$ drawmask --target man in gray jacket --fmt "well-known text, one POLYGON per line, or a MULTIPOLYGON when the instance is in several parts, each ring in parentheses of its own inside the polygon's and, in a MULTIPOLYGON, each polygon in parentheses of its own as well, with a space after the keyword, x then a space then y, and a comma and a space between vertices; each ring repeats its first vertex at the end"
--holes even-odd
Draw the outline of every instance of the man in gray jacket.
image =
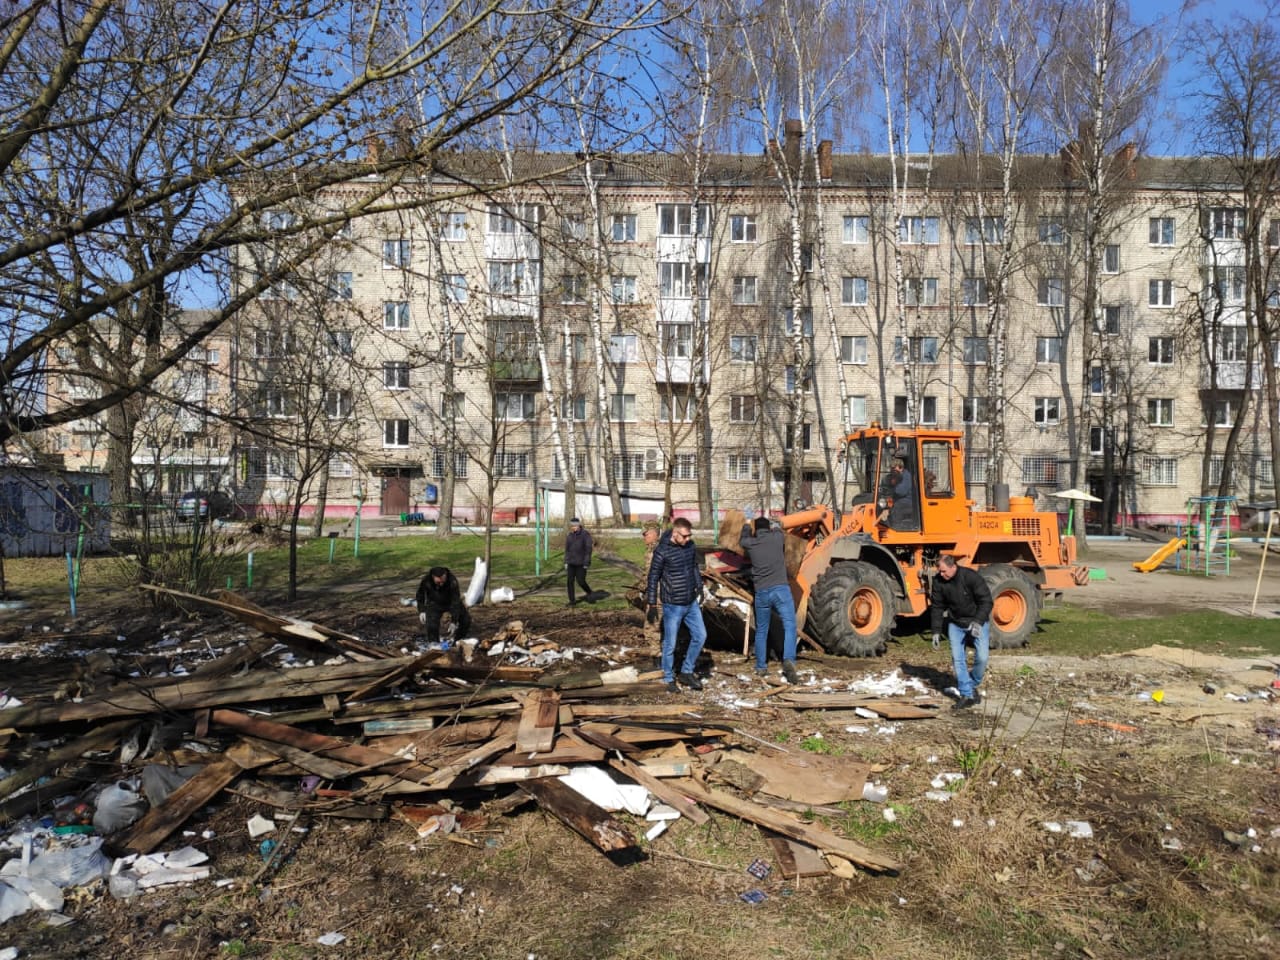
POLYGON ((755 518, 754 529, 751 524, 744 525, 739 540, 750 562, 754 593, 756 675, 764 675, 767 671, 767 644, 773 610, 777 611, 784 628, 783 673, 788 682, 796 684, 799 680, 794 663, 797 645, 796 613, 785 563, 785 535, 782 530, 772 528, 768 517, 755 518))

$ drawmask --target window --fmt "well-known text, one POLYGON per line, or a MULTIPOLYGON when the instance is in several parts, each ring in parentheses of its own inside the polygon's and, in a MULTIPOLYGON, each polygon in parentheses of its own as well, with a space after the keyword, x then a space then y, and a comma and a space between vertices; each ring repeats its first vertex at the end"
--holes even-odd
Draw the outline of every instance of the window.
POLYGON ((324 395, 326 415, 331 419, 341 419, 351 415, 353 408, 352 392, 348 390, 326 390, 324 395))
POLYGON ((582 422, 587 419, 587 399, 585 394, 578 393, 571 397, 561 397, 561 415, 564 420, 582 422))
POLYGON ((693 282, 694 272, 689 261, 680 262, 660 262, 658 266, 659 296, 668 299, 687 299, 693 295, 693 282))
POLYGON ((497 321, 492 323, 490 330, 492 341, 492 359, 504 363, 519 363, 536 360, 535 336, 531 324, 519 321, 497 321))
POLYGON ((1212 402, 1211 410, 1214 427, 1232 427, 1241 410, 1241 404, 1240 400, 1227 399, 1212 402))
POLYGON ((1148 398, 1147 403, 1147 415, 1148 423, 1153 426, 1173 426, 1173 398, 1148 398))
POLYGON ((354 476, 354 466, 352 461, 341 455, 335 455, 330 456, 328 463, 328 476, 331 478, 350 478, 354 476))
POLYGON ((398 390, 409 389, 409 363, 404 361, 384 361, 383 366, 383 380, 385 389, 398 390))
POLYGON ((1149 221, 1149 244, 1155 246, 1173 246, 1175 242, 1175 222, 1173 217, 1151 217, 1149 221))
POLYGON ((1091 427, 1089 433, 1089 451, 1091 455, 1098 456, 1105 456, 1107 443, 1111 432, 1102 427, 1091 427))
POLYGON ((293 416, 293 403, 289 393, 278 388, 264 388, 259 397, 258 412, 260 416, 275 418, 285 418, 293 416))
POLYGON ((962 279, 961 292, 961 300, 964 305, 985 305, 989 302, 987 281, 985 277, 972 277, 962 279))
POLYGON ((330 356, 351 356, 354 351, 352 331, 340 330, 326 330, 324 341, 330 356))
POLYGON ((1165 308, 1172 307, 1174 303, 1172 281, 1164 278, 1164 280, 1149 280, 1148 306, 1165 308))
POLYGON ((1177 486, 1177 458, 1153 457, 1145 457, 1143 461, 1143 472, 1144 480, 1147 485, 1170 486, 1177 486))
POLYGON ((984 337, 967 337, 963 339, 962 362, 967 365, 987 364, 989 360, 989 347, 988 338, 984 337))
POLYGON ((686 359, 691 357, 693 352, 693 325, 689 324, 663 323, 659 325, 659 332, 662 354, 666 358, 686 359))
POLYGON ((411 253, 410 240, 403 238, 383 239, 382 244, 382 260, 385 267, 394 268, 407 268, 410 263, 411 253))
MULTIPOLYGON (((916 363, 933 364, 937 363, 938 357, 938 337, 911 337, 910 342, 910 355, 911 361, 916 363)), ((894 337, 893 363, 905 363, 902 338, 894 337)))
POLYGON ((517 422, 533 420, 534 415, 534 393, 527 391, 500 391, 495 394, 495 415, 498 420, 509 422, 517 422))
POLYGON ((536 224, 538 217, 537 208, 533 206, 525 207, 521 206, 505 207, 498 205, 490 205, 487 212, 486 233, 493 235, 513 235, 519 232, 528 232, 526 226, 519 221, 523 218, 536 224))
POLYGON ((1061 401, 1059 397, 1036 397, 1034 401, 1034 423, 1039 426, 1051 426, 1060 423, 1061 407, 1061 401))
POLYGON ((756 423, 757 415, 757 398, 753 395, 731 395, 730 400, 730 423, 756 423))
MULTIPOLYGON (((574 453, 574 476, 580 478, 585 476, 587 463, 586 458, 586 452, 579 450, 574 453)), ((563 472, 561 464, 561 457, 553 455, 552 459, 553 475, 553 479, 558 480, 563 479, 563 472)))
POLYGON ((1038 222, 1038 240, 1042 243, 1052 245, 1063 245, 1066 241, 1067 233, 1064 223, 1060 218, 1049 216, 1040 216, 1038 222))
POLYGON ((1095 330, 1102 333, 1113 335, 1120 333, 1122 306, 1113 304, 1101 306, 1101 315, 1095 318, 1095 330))
POLYGON ((275 231, 283 231, 291 229, 298 223, 297 217, 292 212, 281 210, 270 210, 265 212, 262 217, 263 226, 268 230, 275 231))
POLYGON ((246 451, 248 472, 251 477, 269 477, 291 479, 296 475, 296 458, 292 452, 266 448, 250 448, 246 451))
POLYGON ((1149 363, 1155 365, 1171 365, 1174 361, 1174 338, 1170 336, 1151 336, 1148 342, 1148 355, 1149 363))
POLYGON ((868 281, 866 277, 841 277, 841 301, 843 305, 866 305, 868 301, 868 281))
POLYGON ((868 360, 868 337, 864 335, 844 336, 840 337, 841 362, 848 364, 866 364, 868 360))
POLYGON ((1209 212, 1209 235, 1215 239, 1242 239, 1245 231, 1245 212, 1243 208, 1227 208, 1212 208, 1209 212))
POLYGON ((1269 487, 1273 485, 1274 481, 1273 458, 1256 458, 1255 476, 1260 484, 1269 487))
POLYGON ((467 303, 469 295, 467 281, 464 274, 444 274, 443 279, 444 291, 446 300, 451 303, 467 303))
POLYGON ((329 299, 333 301, 348 301, 352 299, 353 295, 352 283, 354 274, 345 271, 332 273, 329 278, 328 289, 329 299))
POLYGON ((466 240, 466 213, 462 211, 445 211, 440 216, 440 229, 442 241, 450 242, 458 242, 466 240))
POLYGON ((1274 248, 1280 247, 1280 218, 1271 218, 1268 223, 1266 238, 1267 247, 1274 248))
POLYGON ((847 399, 847 422, 851 425, 860 425, 868 423, 867 414, 867 398, 864 394, 857 396, 849 396, 847 399))
MULTIPOLYGON (((437 447, 432 449, 432 457, 431 474, 433 478, 444 478, 446 471, 446 450, 437 447)), ((463 479, 467 478, 468 458, 464 451, 454 451, 454 474, 456 479, 463 479)))
POLYGON ((581 304, 586 302, 587 280, 586 276, 581 274, 563 275, 560 282, 561 298, 561 304, 581 304))
POLYGON ((1065 306, 1065 279, 1058 277, 1046 277, 1039 280, 1037 291, 1037 304, 1055 307, 1065 306))
POLYGON ((981 485, 987 483, 987 471, 988 459, 987 454, 971 454, 966 458, 965 469, 965 478, 968 484, 981 485))
POLYGON ((563 236, 574 240, 585 241, 587 237, 586 219, 580 214, 567 214, 562 218, 561 231, 563 236))
POLYGON ((751 305, 757 303, 757 276, 739 276, 732 279, 732 302, 737 305, 751 305))
POLYGON ((527 451, 512 451, 502 450, 496 452, 494 460, 494 474, 495 478, 516 479, 527 479, 530 455, 527 451))
POLYGON ((384 320, 383 325, 385 330, 409 330, 410 322, 409 301, 396 301, 384 301, 384 320))
POLYGON ((636 335, 616 334, 610 336, 609 351, 609 361, 614 364, 633 363, 638 362, 638 340, 636 335))
POLYGON ((845 215, 842 220, 842 243, 849 244, 865 244, 869 242, 869 217, 861 216, 845 215))
POLYGON ((1240 304, 1244 302, 1245 288, 1245 271, 1243 267, 1220 267, 1205 271, 1205 295, 1212 297, 1223 303, 1240 304))
POLYGON ((762 459, 759 454, 750 453, 728 454, 726 466, 726 481, 757 481, 761 479, 761 469, 762 459))
MULTIPOLYGON (((799 332, 804 338, 813 338, 813 317, 811 308, 804 307, 801 311, 801 328, 799 332)), ((791 338, 796 332, 793 312, 788 308, 783 325, 784 335, 791 338)))
POLYGON ((628 213, 612 214, 610 235, 612 242, 635 242, 637 235, 637 215, 628 213))
POLYGON ((636 420, 636 396, 632 394, 611 394, 610 399, 610 419, 615 422, 632 422, 636 420))
POLYGON ((994 216, 981 217, 983 218, 971 217, 965 219, 965 244, 969 245, 988 244, 998 244, 1003 242, 1004 224, 1002 217, 994 216))
POLYGON ((1022 478, 1025 484, 1056 484, 1058 480, 1058 462, 1055 457, 1047 456, 1028 456, 1023 458, 1022 465, 1022 478))
POLYGON ((461 361, 465 355, 465 333, 458 332, 453 334, 452 353, 452 359, 456 361, 461 361))
POLYGON ((611 297, 613 302, 623 304, 635 303, 637 299, 636 284, 636 276, 614 275, 611 279, 611 297))
POLYGON ((642 452, 633 454, 614 454, 612 466, 615 478, 620 481, 643 479, 645 475, 645 456, 642 452))
MULTIPOLYGON (((658 232, 660 236, 689 236, 693 234, 693 215, 694 209, 691 204, 658 204, 658 232)), ((698 215, 698 233, 705 233, 705 225, 707 208, 699 208, 698 215)))
POLYGON ((757 238, 756 216, 748 214, 738 214, 730 216, 730 238, 733 243, 748 243, 755 242, 757 238))
POLYGON ((905 278, 904 285, 905 303, 909 306, 932 306, 938 303, 938 282, 937 278, 928 277, 926 278, 905 278))
POLYGON ((456 419, 464 416, 465 404, 465 392, 455 392, 451 394, 445 393, 440 394, 439 413, 442 420, 456 419))
POLYGON ((730 335, 730 358, 731 362, 748 363, 755 363, 757 356, 757 337, 753 335, 730 335))
POLYGON ((695 398, 686 390, 667 388, 659 390, 659 420, 664 423, 677 422, 690 423, 695 419, 696 407, 695 398))
MULTIPOLYGON (((924 424, 932 424, 937 422, 937 402, 935 396, 923 396, 918 409, 919 418, 918 422, 924 424)), ((900 424, 909 424, 907 396, 899 395, 894 397, 893 403, 894 407, 894 422, 900 424)))
POLYGON ((694 481, 698 480, 697 459, 696 453, 678 453, 675 457, 672 474, 672 479, 676 481, 694 481))
MULTIPOLYGON (((792 394, 796 392, 796 371, 794 365, 787 365, 784 372, 784 390, 786 394, 792 394)), ((801 392, 805 394, 811 393, 813 384, 811 371, 806 370, 801 385, 801 392)))
POLYGON ((1041 336, 1036 338, 1036 363, 1060 363, 1062 354, 1062 338, 1054 336, 1050 337, 1041 336))
POLYGON ((934 217, 910 216, 901 218, 899 222, 899 234, 900 242, 906 244, 939 244, 939 219, 934 217))
POLYGON ((496 296, 513 296, 532 293, 538 288, 538 267, 535 262, 523 260, 489 260, 488 264, 489 274, 489 293, 496 296))
POLYGON ((292 331, 287 329, 269 328, 271 329, 255 329, 254 334, 254 357, 261 359, 280 358, 290 355, 293 351, 293 338, 292 331))
MULTIPOLYGON (((806 452, 811 450, 812 428, 811 424, 805 423, 801 425, 801 449, 806 452)), ((794 446, 794 425, 788 422, 786 426, 784 440, 784 450, 791 451, 794 446)))
POLYGON ((1216 359, 1220 362, 1242 362, 1247 359, 1248 351, 1248 328, 1240 325, 1224 325, 1219 328, 1216 339, 1216 359))
POLYGON ((990 409, 989 398, 985 397, 963 398, 962 405, 962 421, 967 424, 985 424, 990 422, 990 409))
POLYGON ((1103 249, 1102 270, 1103 274, 1118 274, 1120 271, 1120 246, 1117 244, 1106 244, 1103 249))
POLYGON ((384 419, 383 424, 384 435, 383 442, 384 448, 405 448, 409 446, 409 419, 384 419))

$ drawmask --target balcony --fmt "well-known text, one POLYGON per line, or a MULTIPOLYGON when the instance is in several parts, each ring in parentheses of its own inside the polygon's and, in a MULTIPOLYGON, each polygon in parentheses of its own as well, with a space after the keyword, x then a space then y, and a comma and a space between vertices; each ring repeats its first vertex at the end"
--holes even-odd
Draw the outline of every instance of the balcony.
POLYGON ((541 377, 540 363, 535 359, 494 359, 490 364, 490 376, 493 381, 539 381, 541 377))

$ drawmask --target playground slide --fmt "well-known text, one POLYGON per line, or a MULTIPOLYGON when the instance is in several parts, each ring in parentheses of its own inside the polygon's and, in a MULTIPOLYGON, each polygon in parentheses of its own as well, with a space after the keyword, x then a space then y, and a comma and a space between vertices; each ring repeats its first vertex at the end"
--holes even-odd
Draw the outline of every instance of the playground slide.
POLYGON ((1132 563, 1134 570, 1145 573, 1151 572, 1158 568, 1176 552, 1186 546, 1186 538, 1174 538, 1166 544, 1157 549, 1153 554, 1144 561, 1132 563))

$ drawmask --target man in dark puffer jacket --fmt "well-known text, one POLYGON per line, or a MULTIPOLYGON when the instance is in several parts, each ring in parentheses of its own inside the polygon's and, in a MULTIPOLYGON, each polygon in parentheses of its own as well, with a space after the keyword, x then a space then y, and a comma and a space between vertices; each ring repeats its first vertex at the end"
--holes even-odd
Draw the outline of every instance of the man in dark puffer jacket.
POLYGON ((688 626, 690 637, 689 648, 678 676, 678 681, 693 690, 702 690, 702 684, 693 672, 706 638, 706 632, 700 605, 703 588, 697 551, 692 539, 691 524, 686 518, 678 518, 673 523, 672 530, 662 538, 654 552, 647 583, 646 602, 650 607, 658 602, 660 584, 663 622, 662 653, 663 678, 670 693, 678 690, 674 673, 674 656, 677 635, 682 622, 688 626))

